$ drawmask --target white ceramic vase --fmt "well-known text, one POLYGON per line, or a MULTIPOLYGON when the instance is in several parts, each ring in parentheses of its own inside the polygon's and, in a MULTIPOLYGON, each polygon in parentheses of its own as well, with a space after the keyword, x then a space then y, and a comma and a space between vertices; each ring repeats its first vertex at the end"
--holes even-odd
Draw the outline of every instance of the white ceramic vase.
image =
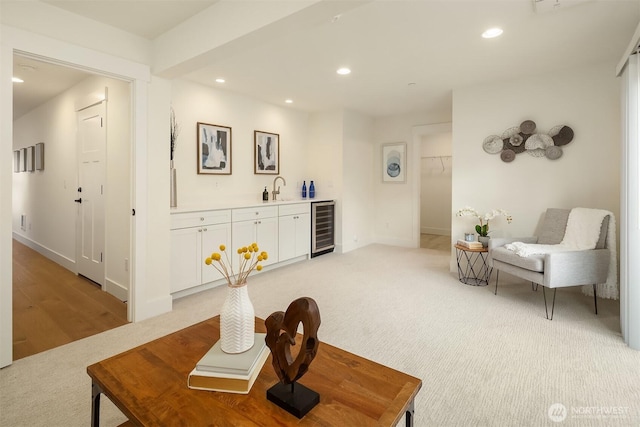
POLYGON ((228 287, 227 296, 223 304, 220 316, 220 329, 221 349, 226 353, 241 353, 251 348, 254 344, 255 330, 255 319, 254 308, 249 297, 247 286, 245 285, 238 287, 228 287))

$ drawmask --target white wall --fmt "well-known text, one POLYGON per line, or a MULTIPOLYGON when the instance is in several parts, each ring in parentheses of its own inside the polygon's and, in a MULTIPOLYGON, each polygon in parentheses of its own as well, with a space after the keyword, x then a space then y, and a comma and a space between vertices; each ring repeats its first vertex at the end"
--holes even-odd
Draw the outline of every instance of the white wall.
POLYGON ((379 118, 374 121, 374 140, 373 195, 375 203, 374 232, 374 240, 379 243, 410 247, 419 245, 419 232, 415 225, 419 228, 420 214, 419 198, 421 142, 414 142, 413 128, 420 125, 446 123, 451 121, 450 115, 446 113, 417 112, 405 115, 379 118), (391 142, 407 142, 407 182, 403 184, 383 184, 381 166, 381 144, 391 142))
POLYGON ((447 132, 422 136, 421 141, 421 163, 420 214, 420 229, 421 233, 449 236, 451 232, 451 196, 452 174, 452 132, 447 132))
MULTIPOLYGON (((281 186, 280 199, 296 199, 301 197, 302 180, 308 181, 315 178, 307 173, 308 161, 308 114, 258 101, 226 91, 218 90, 182 80, 172 81, 172 103, 178 123, 181 127, 174 156, 174 166, 177 170, 177 191, 178 207, 197 206, 221 206, 230 201, 261 201, 265 185, 271 194, 275 175, 254 175, 254 131, 257 130, 279 134, 280 152, 280 175, 286 179, 286 186, 281 186), (197 121, 232 128, 232 175, 217 175, 197 174, 197 121)), ((163 163, 169 175, 169 142, 154 141, 156 149, 166 154, 166 159, 163 163)), ((316 178, 316 186, 321 190, 325 184, 322 178, 316 178)))
POLYGON ((78 206, 73 200, 82 195, 77 192, 78 183, 76 102, 91 94, 108 92, 106 130, 107 135, 106 182, 106 217, 105 263, 106 287, 121 299, 128 300, 129 274, 125 267, 125 259, 130 259, 130 162, 131 140, 129 83, 100 76, 92 76, 21 117, 14 122, 13 150, 45 142, 45 169, 41 171, 17 173, 13 174, 13 232, 24 243, 76 273, 76 218, 78 206), (21 214, 25 214, 27 219, 27 230, 21 230, 21 214))
POLYGON ((548 208, 594 207, 612 211, 617 217, 619 213, 620 187, 619 157, 620 153, 620 125, 619 86, 616 80, 614 64, 605 63, 588 68, 558 71, 550 74, 464 89, 455 90, 453 96, 453 152, 452 239, 462 238, 464 232, 472 230, 474 223, 469 217, 453 218, 454 211, 467 205, 482 212, 495 208, 504 208, 513 215, 513 223, 508 225, 502 216, 491 223, 492 236, 520 236, 533 235, 542 213, 548 208), (573 141, 563 147, 563 156, 557 160, 533 157, 525 153, 518 154, 513 162, 505 163, 496 155, 483 152, 482 143, 487 136, 501 133, 506 129, 518 125, 527 118, 536 122, 538 131, 547 131, 554 126, 562 124, 570 126, 576 132, 573 141))
POLYGON ((351 111, 345 111, 343 125, 343 149, 342 153, 343 171, 343 183, 342 208, 340 220, 342 229, 342 250, 346 252, 370 244, 373 240, 374 201, 372 197, 374 176, 373 171, 373 121, 370 117, 351 111))

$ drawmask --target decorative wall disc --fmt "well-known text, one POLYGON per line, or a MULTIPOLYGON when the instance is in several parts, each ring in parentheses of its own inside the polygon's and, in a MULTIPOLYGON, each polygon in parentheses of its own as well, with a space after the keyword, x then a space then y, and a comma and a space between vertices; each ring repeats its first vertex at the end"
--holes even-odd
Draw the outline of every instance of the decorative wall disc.
POLYGON ((572 141, 574 136, 574 132, 570 127, 566 126, 562 126, 559 131, 558 134, 552 137, 555 145, 560 146, 565 145, 572 141))
POLYGON ((507 139, 511 137, 520 133, 520 128, 518 127, 513 127, 506 129, 502 134, 502 138, 505 139, 507 139))
POLYGON ((563 152, 562 148, 561 148, 557 146, 552 146, 545 149, 545 155, 548 159, 552 160, 556 160, 562 156, 563 152))
POLYGON ((516 153, 512 150, 506 149, 502 151, 500 156, 502 161, 506 162, 510 162, 514 160, 516 155, 516 153))
POLYGON ((512 150, 516 155, 525 151, 525 144, 521 144, 517 146, 515 146, 508 141, 510 140, 505 140, 504 149, 505 150, 512 150))
POLYGON ((520 131, 523 133, 528 134, 533 134, 536 128, 536 124, 534 121, 530 120, 526 120, 521 123, 520 127, 520 131))
POLYGON ((534 157, 544 157, 545 155, 545 149, 541 148, 537 148, 535 149, 527 150, 526 152, 530 155, 534 157))
POLYGON ((502 151, 504 147, 504 143, 500 136, 492 135, 484 139, 483 146, 484 151, 490 154, 496 154, 502 151))
POLYGON ((543 134, 532 134, 527 140, 524 147, 528 150, 543 149, 554 145, 553 139, 549 135, 543 134))

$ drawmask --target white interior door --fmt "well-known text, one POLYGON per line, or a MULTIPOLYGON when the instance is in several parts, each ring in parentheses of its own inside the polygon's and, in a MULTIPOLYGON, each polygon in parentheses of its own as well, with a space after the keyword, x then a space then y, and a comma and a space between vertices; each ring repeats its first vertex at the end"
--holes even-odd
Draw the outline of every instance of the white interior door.
POLYGON ((77 232, 77 272, 104 287, 105 279, 105 169, 106 147, 106 101, 99 103, 81 110, 77 112, 78 120, 78 193, 76 201, 78 205, 77 232))

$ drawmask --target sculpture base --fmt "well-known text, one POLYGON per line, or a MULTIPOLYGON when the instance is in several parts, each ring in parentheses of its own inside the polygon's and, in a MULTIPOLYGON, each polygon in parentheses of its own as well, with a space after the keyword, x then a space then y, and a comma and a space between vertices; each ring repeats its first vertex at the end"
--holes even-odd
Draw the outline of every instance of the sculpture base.
POLYGON ((267 399, 298 418, 302 418, 315 406, 319 403, 319 394, 301 384, 295 383, 289 384, 277 383, 267 391, 267 399))

